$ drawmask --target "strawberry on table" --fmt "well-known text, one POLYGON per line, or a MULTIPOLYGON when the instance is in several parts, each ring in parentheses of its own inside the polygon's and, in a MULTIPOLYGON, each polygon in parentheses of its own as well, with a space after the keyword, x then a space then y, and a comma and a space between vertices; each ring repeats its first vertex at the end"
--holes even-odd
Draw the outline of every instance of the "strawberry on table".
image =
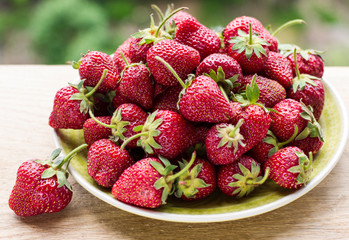
POLYGON ((270 170, 269 178, 279 185, 284 188, 293 189, 299 188, 308 183, 310 179, 310 175, 312 171, 312 154, 310 154, 309 158, 305 155, 303 151, 297 147, 289 146, 279 150, 270 157, 264 164, 264 168, 269 168, 270 170))
POLYGON ((64 158, 60 156, 61 149, 57 149, 53 151, 50 158, 45 161, 37 159, 27 161, 22 163, 17 172, 16 182, 12 190, 9 200, 9 206, 18 216, 25 217, 32 216, 44 213, 51 213, 58 212, 64 209, 71 201, 73 192, 69 183, 67 180, 68 176, 67 168, 72 157, 78 152, 87 147, 87 144, 83 144, 72 151, 64 158))

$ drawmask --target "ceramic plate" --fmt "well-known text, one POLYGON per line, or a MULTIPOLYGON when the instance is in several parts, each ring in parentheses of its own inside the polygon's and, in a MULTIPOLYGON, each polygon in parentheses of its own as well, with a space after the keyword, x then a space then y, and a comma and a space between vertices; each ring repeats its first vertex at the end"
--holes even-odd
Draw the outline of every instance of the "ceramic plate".
MULTIPOLYGON (((332 170, 340 158, 346 144, 348 132, 348 122, 346 110, 343 104, 335 90, 328 82, 324 81, 326 96, 325 104, 322 115, 320 119, 320 123, 324 130, 325 142, 320 152, 315 156, 314 163, 314 170, 312 174, 310 182, 304 187, 298 190, 285 190, 275 184, 270 180, 261 186, 255 189, 248 197, 241 199, 230 198, 217 191, 212 195, 206 199, 195 202, 185 202, 178 199, 169 198, 167 204, 157 209, 145 209, 125 204, 113 198, 110 189, 103 188, 97 185, 87 173, 86 164, 87 151, 77 155, 73 158, 69 167, 69 171, 79 184, 96 197, 118 208, 134 214, 156 219, 177 222, 215 222, 233 220, 239 219, 261 214, 281 207, 301 197, 311 190, 323 180, 332 170)), ((84 142, 83 135, 81 130, 54 130, 54 138, 57 146, 62 147, 65 153, 69 152, 74 148, 84 142)))

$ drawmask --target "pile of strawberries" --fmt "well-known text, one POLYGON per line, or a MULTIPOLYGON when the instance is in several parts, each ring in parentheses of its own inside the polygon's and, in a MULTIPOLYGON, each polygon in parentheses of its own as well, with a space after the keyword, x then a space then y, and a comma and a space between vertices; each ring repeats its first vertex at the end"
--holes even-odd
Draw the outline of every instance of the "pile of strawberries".
POLYGON ((280 44, 274 35, 285 27, 303 21, 297 20, 287 23, 272 34, 256 18, 244 16, 233 19, 220 34, 203 25, 183 8, 170 9, 163 13, 156 6, 152 6, 160 18, 157 25, 151 16, 151 26, 136 33, 129 38, 111 55, 97 51, 90 51, 77 62, 73 62, 73 67, 78 69, 81 80, 77 85, 71 84, 59 90, 55 96, 53 109, 49 118, 49 125, 55 129, 78 129, 83 131, 85 143, 64 158, 60 157, 56 150, 48 161, 30 161, 23 163, 18 172, 17 182, 12 192, 9 203, 17 215, 26 216, 59 211, 69 203, 72 194, 70 186, 66 181, 67 167, 72 156, 83 148, 88 148, 87 165, 88 174, 102 187, 109 188, 116 199, 126 203, 147 208, 155 208, 165 204, 169 194, 187 201, 196 201, 207 197, 216 190, 232 197, 244 197, 269 179, 284 188, 293 189, 300 188, 308 182, 312 168, 313 157, 323 146, 324 140, 319 120, 324 105, 325 93, 321 78, 325 67, 319 52, 312 50, 303 50, 296 45, 280 44))

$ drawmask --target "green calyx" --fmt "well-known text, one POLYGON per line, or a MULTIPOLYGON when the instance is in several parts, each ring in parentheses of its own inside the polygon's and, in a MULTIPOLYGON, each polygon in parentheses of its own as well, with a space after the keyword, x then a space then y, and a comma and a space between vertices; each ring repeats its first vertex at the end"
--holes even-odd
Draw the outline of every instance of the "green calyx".
POLYGON ((309 182, 311 173, 313 169, 312 167, 312 163, 313 159, 312 152, 309 152, 309 158, 302 152, 298 152, 296 151, 295 153, 299 160, 299 164, 288 169, 289 172, 294 173, 298 173, 297 180, 297 184, 302 184, 306 185, 309 182))
POLYGON ((320 78, 307 74, 301 74, 298 67, 297 60, 297 50, 298 49, 294 48, 294 58, 296 73, 297 74, 295 78, 293 80, 292 89, 294 93, 298 90, 303 90, 307 83, 314 86, 318 86, 317 85, 313 80, 321 80, 320 78))
POLYGON ((145 125, 141 125, 134 127, 133 131, 138 133, 124 140, 123 144, 121 145, 121 149, 124 149, 129 142, 135 139, 139 138, 137 142, 137 145, 143 148, 147 153, 151 154, 155 153, 153 149, 161 149, 162 147, 155 141, 154 137, 158 137, 161 133, 158 129, 158 127, 162 124, 163 120, 160 118, 155 120, 156 115, 158 111, 154 111, 153 113, 149 115, 144 124, 145 125))
POLYGON ((93 111, 94 106, 93 99, 93 95, 102 83, 104 80, 107 74, 108 70, 106 68, 97 84, 93 88, 88 86, 86 87, 83 86, 84 80, 80 81, 77 85, 71 84, 70 85, 78 90, 80 92, 73 94, 70 98, 70 100, 76 100, 81 101, 80 106, 80 112, 85 114, 89 112, 89 110, 93 111))
POLYGON ((221 66, 219 66, 216 73, 213 69, 210 70, 210 74, 205 73, 202 75, 204 75, 211 78, 217 83, 220 90, 227 101, 229 102, 232 94, 232 92, 231 92, 234 87, 236 87, 236 81, 238 80, 239 74, 237 74, 228 79, 225 78, 225 74, 221 66))
POLYGON ((221 139, 217 147, 221 147, 225 146, 229 148, 234 148, 234 153, 236 153, 239 147, 240 146, 244 147, 246 144, 242 141, 244 140, 244 136, 240 133, 240 128, 243 123, 243 119, 240 119, 236 125, 235 126, 231 124, 221 128, 217 126, 218 135, 217 136, 221 139))
POLYGON ((308 121, 306 128, 294 139, 299 140, 305 139, 308 136, 313 138, 317 137, 321 140, 320 141, 324 142, 323 132, 321 127, 320 125, 315 118, 313 114, 313 108, 310 106, 306 106, 302 101, 301 103, 303 112, 299 115, 304 119, 308 121))
POLYGON ((279 44, 278 46, 278 50, 279 48, 281 54, 282 54, 286 57, 291 56, 289 55, 294 54, 294 49, 296 49, 296 54, 300 54, 303 59, 308 60, 309 60, 311 54, 312 55, 317 55, 319 56, 325 52, 323 51, 322 51, 311 49, 303 49, 300 47, 294 44, 279 44))
POLYGON ((258 35, 253 33, 252 26, 250 22, 249 25, 249 33, 245 33, 245 32, 239 29, 238 32, 238 36, 232 38, 232 39, 228 42, 233 43, 232 50, 236 50, 239 53, 245 52, 247 59, 250 59, 253 53, 260 59, 261 55, 267 56, 266 50, 262 47, 265 46, 269 46, 270 44, 266 41, 258 36, 258 35))
POLYGON ((173 170, 178 167, 176 166, 171 164, 167 159, 160 156, 159 157, 160 161, 161 159, 162 164, 158 162, 154 161, 149 162, 155 169, 157 171, 163 176, 157 180, 154 184, 154 187, 158 190, 163 188, 162 197, 161 195, 162 204, 166 204, 166 202, 168 195, 170 195, 174 193, 175 189, 174 184, 175 180, 188 171, 188 170, 191 166, 195 160, 196 156, 196 152, 193 152, 190 162, 180 171, 175 174, 173 174, 173 170))
POLYGON ((294 132, 292 136, 287 140, 283 142, 279 142, 277 138, 270 129, 269 131, 268 129, 267 135, 262 141, 269 144, 274 146, 273 148, 269 150, 268 157, 270 157, 280 149, 295 139, 298 133, 298 126, 296 125, 294 125, 294 132))
POLYGON ((73 150, 65 157, 60 156, 63 149, 59 148, 55 149, 51 154, 50 158, 47 160, 41 161, 43 160, 37 160, 36 162, 43 165, 48 165, 49 167, 44 171, 43 172, 41 176, 42 179, 47 179, 56 176, 58 184, 58 188, 65 186, 71 191, 72 191, 70 183, 67 180, 68 176, 68 172, 67 169, 69 165, 71 160, 75 154, 84 149, 87 147, 87 144, 82 144, 73 150))
POLYGON ((237 188, 232 193, 238 197, 236 198, 240 198, 246 196, 253 191, 255 187, 263 184, 268 178, 270 170, 269 168, 266 168, 264 175, 265 176, 259 176, 261 171, 259 164, 252 162, 251 166, 251 170, 250 170, 240 163, 238 163, 239 168, 242 174, 234 174, 233 177, 237 180, 233 182, 230 182, 227 186, 237 188))
POLYGON ((132 37, 137 38, 141 38, 139 45, 154 43, 156 43, 161 40, 166 39, 171 39, 173 38, 167 31, 163 30, 163 28, 167 21, 175 14, 180 11, 187 9, 186 7, 182 7, 172 11, 172 12, 168 13, 164 16, 160 9, 155 5, 152 5, 152 7, 158 14, 160 21, 159 25, 155 27, 154 19, 151 13, 150 18, 151 18, 150 23, 150 28, 147 28, 139 31, 133 34, 132 37))

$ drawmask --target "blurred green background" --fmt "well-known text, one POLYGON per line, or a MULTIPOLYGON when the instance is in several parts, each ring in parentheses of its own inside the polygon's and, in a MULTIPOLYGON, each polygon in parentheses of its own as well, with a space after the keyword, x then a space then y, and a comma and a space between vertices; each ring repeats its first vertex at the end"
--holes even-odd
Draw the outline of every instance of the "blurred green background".
POLYGON ((164 12, 168 3, 173 3, 177 7, 185 6, 189 8, 188 12, 194 16, 202 23, 209 27, 225 26, 235 17, 246 15, 256 17, 266 26, 270 24, 274 30, 283 23, 291 19, 300 18, 305 20, 308 24, 295 26, 279 33, 278 37, 281 43, 294 43, 304 48, 309 48, 326 51, 323 56, 326 65, 349 66, 349 0, 301 0, 297 1, 285 0, 267 0, 263 1, 243 0, 166 1, 153 1, 129 0, 125 1, 107 0, 0 0, 0 64, 63 64, 67 61, 78 60, 82 54, 90 50, 98 50, 111 54, 127 38, 139 29, 149 26, 149 16, 153 11, 150 6, 151 3, 157 4, 164 12))

